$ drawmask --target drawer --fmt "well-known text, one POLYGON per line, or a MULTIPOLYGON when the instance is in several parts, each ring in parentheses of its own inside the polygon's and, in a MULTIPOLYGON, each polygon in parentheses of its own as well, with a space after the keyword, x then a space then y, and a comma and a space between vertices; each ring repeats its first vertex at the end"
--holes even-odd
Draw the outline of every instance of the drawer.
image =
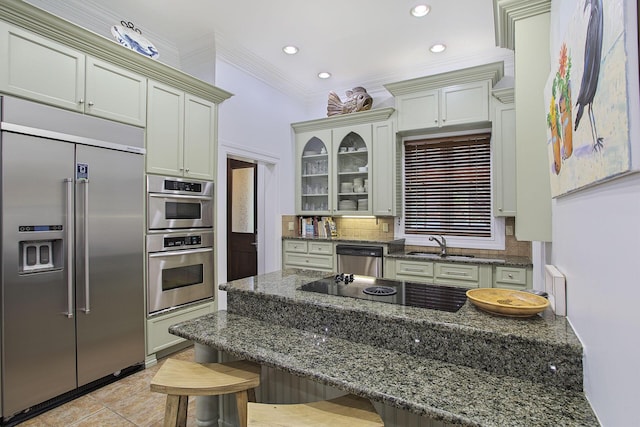
POLYGON ((478 265, 436 263, 435 268, 435 282, 441 284, 457 285, 471 287, 477 287, 479 282, 478 265))
POLYGON ((333 255, 333 243, 323 242, 308 242, 308 254, 314 254, 333 255))
POLYGON ((333 270, 333 256, 331 255, 326 256, 320 255, 307 255, 292 253, 285 253, 284 264, 288 267, 293 267, 306 268, 329 271, 333 270))
POLYGON ((201 306, 194 306, 172 312, 169 314, 151 318, 147 320, 147 354, 152 354, 185 341, 185 339, 169 333, 168 329, 171 325, 192 319, 213 312, 213 303, 208 303, 201 306))
POLYGON ((396 274, 404 276, 415 276, 423 278, 429 278, 433 277, 434 268, 432 262, 409 261, 403 260, 396 260, 396 274))
POLYGON ((304 241, 296 240, 285 240, 284 243, 284 248, 285 252, 307 253, 308 249, 308 242, 304 241))
POLYGON ((507 267, 496 267, 496 282, 499 282, 508 284, 526 286, 527 282, 527 273, 525 268, 507 267))

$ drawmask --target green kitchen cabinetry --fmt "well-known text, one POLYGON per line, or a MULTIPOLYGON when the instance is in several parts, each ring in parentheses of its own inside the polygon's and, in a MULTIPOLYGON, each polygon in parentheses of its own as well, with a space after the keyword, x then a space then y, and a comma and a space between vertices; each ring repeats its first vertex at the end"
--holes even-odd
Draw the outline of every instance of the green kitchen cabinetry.
POLYGON ((394 95, 397 109, 398 132, 408 132, 426 129, 486 122, 490 121, 490 90, 493 86, 503 75, 503 63, 500 62, 399 82, 386 84, 385 88, 394 95))
POLYGON ((0 67, 0 92, 107 119, 144 127, 146 119, 146 77, 83 53, 74 49, 20 28, 0 21, 0 57, 4 58, 0 67))
POLYGON ((296 165, 296 213, 300 215, 383 215, 393 215, 395 211, 394 163, 395 141, 391 116, 394 111, 392 107, 291 124, 296 135, 295 161, 296 165))
POLYGON ((493 286, 497 288, 502 288, 518 290, 531 289, 533 282, 533 268, 506 266, 495 266, 494 281, 493 286))
POLYGON ((148 110, 146 139, 147 157, 147 172, 165 175, 213 180, 216 160, 215 151, 216 107, 214 103, 198 98, 173 87, 154 81, 150 80, 148 88, 148 110))
POLYGON ((401 259, 396 259, 395 262, 388 262, 385 276, 392 279, 416 282, 472 288, 492 286, 492 266, 483 264, 456 263, 448 262, 416 261, 401 259))
POLYGON ((146 341, 147 355, 145 363, 148 366, 154 365, 165 350, 172 351, 176 346, 185 342, 185 339, 173 335, 168 332, 169 326, 201 316, 215 312, 215 304, 212 300, 205 303, 191 305, 183 309, 170 311, 166 313, 151 317, 147 319, 147 328, 146 341))
POLYGON ((299 240, 283 240, 283 268, 299 268, 332 272, 334 268, 334 246, 332 242, 311 241, 299 240))
POLYGON ((396 96, 396 106, 398 110, 398 131, 404 131, 487 121, 489 120, 489 83, 484 81, 445 87, 440 89, 423 91, 396 96))
POLYGON ((516 215, 516 133, 514 95, 513 87, 504 90, 494 91, 492 131, 493 177, 494 202, 493 211, 494 216, 512 217, 516 215))

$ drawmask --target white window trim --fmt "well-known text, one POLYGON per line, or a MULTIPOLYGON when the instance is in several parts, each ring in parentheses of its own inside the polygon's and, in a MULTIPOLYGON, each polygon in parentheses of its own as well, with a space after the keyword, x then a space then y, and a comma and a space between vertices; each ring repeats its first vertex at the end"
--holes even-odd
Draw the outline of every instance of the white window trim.
MULTIPOLYGON (((454 248, 482 249, 491 250, 505 250, 505 221, 503 217, 495 217, 493 214, 493 190, 494 186, 493 161, 493 144, 491 144, 491 192, 492 206, 491 237, 446 236, 447 247, 454 248)), ((448 137, 472 134, 480 132, 491 132, 491 128, 483 128, 457 132, 428 134, 403 138, 401 146, 402 151, 401 176, 403 180, 402 187, 402 199, 404 205, 404 193, 405 189, 404 180, 405 173, 404 166, 404 142, 428 138, 448 137)), ((404 229, 405 221, 404 210, 402 216, 398 217, 395 226, 394 235, 405 240, 405 245, 423 246, 432 247, 438 247, 437 243, 429 241, 427 235, 423 235, 405 234, 404 229)))

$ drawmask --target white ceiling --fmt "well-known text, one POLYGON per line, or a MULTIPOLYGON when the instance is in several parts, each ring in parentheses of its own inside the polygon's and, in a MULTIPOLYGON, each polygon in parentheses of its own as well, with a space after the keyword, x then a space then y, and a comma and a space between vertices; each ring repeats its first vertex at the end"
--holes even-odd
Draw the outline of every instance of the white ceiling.
POLYGON ((197 51, 214 47, 218 58, 232 63, 283 92, 309 98, 335 89, 342 97, 344 90, 362 85, 370 91, 380 90, 383 84, 474 65, 504 60, 507 75, 513 60, 512 52, 495 46, 493 18, 493 0, 426 0, 432 11, 424 18, 414 18, 408 11, 419 0, 326 0, 322 1, 284 0, 66 0, 27 0, 34 4, 105 35, 110 33, 105 22, 116 24, 123 19, 133 22, 160 51, 160 60, 178 68, 183 68, 170 57, 185 58, 191 55, 197 57, 197 51), (445 53, 435 54, 428 51, 429 46, 437 42, 447 44, 445 53), (299 46, 300 52, 295 56, 284 55, 282 47, 288 44, 299 46), (323 81, 316 76, 319 71, 329 71, 333 77, 323 81))

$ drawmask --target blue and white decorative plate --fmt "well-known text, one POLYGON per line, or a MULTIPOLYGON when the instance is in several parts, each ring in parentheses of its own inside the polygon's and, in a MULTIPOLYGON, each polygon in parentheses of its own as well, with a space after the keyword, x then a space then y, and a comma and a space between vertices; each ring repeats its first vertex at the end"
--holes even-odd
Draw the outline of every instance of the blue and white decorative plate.
POLYGON ((111 27, 111 32, 115 39, 122 45, 143 55, 156 60, 159 56, 159 53, 155 46, 139 33, 132 29, 119 25, 115 25, 111 27))

